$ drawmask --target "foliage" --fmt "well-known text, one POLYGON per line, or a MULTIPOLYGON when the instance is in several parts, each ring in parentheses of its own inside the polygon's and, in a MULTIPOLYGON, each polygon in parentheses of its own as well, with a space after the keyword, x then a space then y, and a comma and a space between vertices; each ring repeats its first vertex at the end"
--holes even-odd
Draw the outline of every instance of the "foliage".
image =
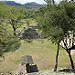
POLYGON ((67 35, 68 31, 72 30, 75 24, 74 25, 75 21, 74 23, 74 18, 69 17, 71 16, 75 17, 73 16, 74 12, 74 9, 73 11, 74 7, 73 8, 74 5, 68 2, 66 3, 61 5, 59 4, 58 6, 54 6, 50 11, 50 9, 48 10, 47 8, 48 12, 46 12, 42 15, 39 16, 42 16, 37 18, 38 20, 37 19, 38 23, 38 26, 41 30, 42 28, 42 34, 43 32, 44 36, 50 39, 52 39, 53 42, 54 40, 56 44, 58 40, 60 41, 67 37, 67 35), (67 11, 72 10, 70 13, 67 11))
POLYGON ((14 51, 20 47, 20 40, 17 39, 19 38, 14 37, 10 30, 9 31, 9 26, 8 24, 7 26, 5 22, 7 21, 2 21, 4 22, 0 24, 0 56, 4 55, 2 54, 9 51, 14 51))
POLYGON ((15 7, 10 7, 8 11, 7 17, 9 21, 10 25, 11 24, 14 31, 14 35, 16 35, 16 29, 17 29, 20 24, 21 26, 21 19, 25 17, 26 17, 23 12, 23 9, 19 9, 15 7))
POLYGON ((49 5, 54 4, 56 2, 53 0, 43 0, 49 5))
MULTIPOLYGON (((34 12, 33 10, 28 10, 23 7, 8 6, 2 3, 0 3, 0 55, 1 57, 4 52, 13 51, 17 50, 20 46, 20 40, 18 40, 18 37, 16 35, 16 29, 20 27, 21 27, 22 23, 23 25, 22 19, 26 19, 30 18, 34 15, 33 11, 34 12), (32 11, 32 15, 31 13, 32 11)), ((29 26, 29 22, 27 19, 27 23, 29 26)))
MULTIPOLYGON (((74 22, 75 18, 74 19, 75 13, 74 15, 75 11, 75 3, 71 1, 69 2, 63 2, 57 5, 53 4, 55 5, 48 5, 47 12, 44 11, 43 15, 41 15, 37 18, 39 30, 40 28, 42 31, 43 36, 46 38, 50 39, 53 43, 57 43, 58 44, 57 48, 56 63, 54 71, 58 70, 57 69, 58 61, 59 49, 59 45, 66 50, 69 56, 72 68, 73 70, 74 68, 74 66, 72 58, 70 52, 72 49, 75 49, 75 45, 74 44, 75 40, 73 39, 72 38, 73 42, 72 40, 72 46, 71 47, 67 46, 67 39, 65 42, 66 37, 67 38, 70 40, 69 37, 70 39, 69 32, 70 30, 72 33, 72 30, 75 34, 75 20, 74 22), (63 42, 64 46, 59 44, 62 42, 61 41, 63 42), (53 8, 50 8, 51 7, 53 8)), ((43 9, 45 9, 44 7, 43 9)), ((68 42, 70 43, 70 41, 68 42)), ((74 37, 74 34, 73 35, 74 37)))
POLYGON ((29 27, 30 23, 29 19, 26 20, 27 27, 29 27))
MULTIPOLYGON (((2 56, 4 52, 10 51, 14 51, 20 47, 20 42, 17 37, 14 37, 12 33, 14 32, 11 33, 10 28, 8 27, 10 27, 9 23, 9 19, 8 16, 10 16, 10 13, 6 11, 10 10, 8 8, 8 6, 4 5, 6 4, 0 3, 0 56, 2 56)), ((13 16, 12 14, 11 16, 13 16)), ((15 13, 16 13, 16 12, 15 11, 15 13)))

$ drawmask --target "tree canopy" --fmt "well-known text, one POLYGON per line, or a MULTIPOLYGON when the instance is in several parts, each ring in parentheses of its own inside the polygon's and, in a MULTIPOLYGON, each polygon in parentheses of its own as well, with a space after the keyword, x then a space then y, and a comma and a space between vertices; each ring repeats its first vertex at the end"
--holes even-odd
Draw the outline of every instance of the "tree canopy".
POLYGON ((4 52, 13 51, 17 49, 20 47, 20 42, 17 37, 14 36, 12 31, 11 30, 13 28, 14 25, 16 29, 18 24, 17 21, 20 21, 22 19, 22 17, 25 17, 24 13, 22 13, 22 9, 19 8, 19 9, 18 8, 10 7, 2 3, 0 3, 0 56, 2 56, 2 55, 4 52), (12 20, 15 22, 12 22, 12 20), (10 23, 12 26, 10 26, 10 23), (22 14, 21 14, 22 13, 22 14), (22 15, 23 14, 23 15, 22 15), (12 22, 12 23, 11 23, 12 22), (17 24, 17 25, 16 24, 17 24))
MULTIPOLYGON (((42 30, 42 33, 44 37, 50 39, 53 43, 57 43, 58 45, 58 49, 56 57, 56 61, 55 72, 57 69, 57 64, 59 63, 57 63, 59 51, 59 45, 67 51, 69 55, 71 63, 72 69, 74 69, 74 67, 72 59, 70 53, 70 51, 72 48, 69 48, 69 46, 67 46, 67 42, 66 41, 68 40, 65 40, 70 38, 69 33, 70 30, 72 33, 72 30, 75 34, 75 20, 74 22, 75 18, 74 19, 75 13, 74 15, 75 11, 75 3, 70 1, 71 2, 63 2, 57 5, 56 4, 52 5, 48 5, 47 8, 43 8, 45 9, 44 11, 43 9, 44 13, 42 13, 44 15, 40 15, 37 20, 38 22, 38 28, 42 30), (63 47, 60 43, 61 43, 62 40, 64 45, 63 47), (47 11, 45 11, 46 9, 47 11)), ((72 47, 74 46, 74 42, 75 39, 71 39, 73 40, 72 44, 73 43, 71 46, 72 47)), ((40 12, 41 14, 41 10, 40 12)))

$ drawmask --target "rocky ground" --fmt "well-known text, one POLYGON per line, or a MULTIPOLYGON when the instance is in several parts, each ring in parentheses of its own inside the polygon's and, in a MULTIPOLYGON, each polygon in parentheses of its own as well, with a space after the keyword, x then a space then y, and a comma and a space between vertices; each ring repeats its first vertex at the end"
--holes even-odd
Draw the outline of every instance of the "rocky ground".
POLYGON ((35 72, 37 73, 25 74, 26 75, 75 75, 75 73, 71 72, 53 72, 53 70, 43 70, 45 71, 35 72))
POLYGON ((75 73, 70 73, 58 72, 53 72, 52 70, 52 72, 49 70, 45 71, 41 71, 37 73, 27 74, 25 75, 75 75, 75 73))
POLYGON ((15 74, 11 73, 5 74, 0 74, 1 75, 75 75, 75 71, 74 73, 75 70, 67 69, 61 69, 57 71, 59 72, 53 72, 53 69, 49 70, 45 70, 37 72, 31 73, 23 73, 15 74))

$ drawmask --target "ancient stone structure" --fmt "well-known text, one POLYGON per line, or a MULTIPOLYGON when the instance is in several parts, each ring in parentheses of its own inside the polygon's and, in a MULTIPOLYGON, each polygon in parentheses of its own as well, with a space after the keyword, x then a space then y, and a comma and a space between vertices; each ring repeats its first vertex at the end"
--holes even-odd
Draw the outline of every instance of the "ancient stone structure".
POLYGON ((34 64, 34 63, 31 56, 27 55, 26 56, 22 56, 21 59, 21 65, 28 64, 34 64))
POLYGON ((33 39, 40 38, 40 36, 41 32, 36 30, 37 29, 36 26, 31 26, 29 27, 24 27, 23 30, 24 32, 22 34, 22 39, 33 39))
POLYGON ((38 72, 38 70, 37 65, 35 65, 31 56, 27 55, 26 56, 22 56, 21 59, 21 67, 22 65, 25 69, 25 72, 29 73, 34 72, 38 72))

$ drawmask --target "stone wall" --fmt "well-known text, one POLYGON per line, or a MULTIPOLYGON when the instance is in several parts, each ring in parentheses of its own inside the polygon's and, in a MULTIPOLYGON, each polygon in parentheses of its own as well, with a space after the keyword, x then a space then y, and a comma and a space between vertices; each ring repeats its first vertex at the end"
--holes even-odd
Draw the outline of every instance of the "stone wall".
POLYGON ((23 28, 24 32, 22 34, 22 39, 33 39, 40 38, 39 32, 40 33, 42 33, 36 30, 37 28, 35 26, 31 26, 29 27, 25 27, 23 28))

